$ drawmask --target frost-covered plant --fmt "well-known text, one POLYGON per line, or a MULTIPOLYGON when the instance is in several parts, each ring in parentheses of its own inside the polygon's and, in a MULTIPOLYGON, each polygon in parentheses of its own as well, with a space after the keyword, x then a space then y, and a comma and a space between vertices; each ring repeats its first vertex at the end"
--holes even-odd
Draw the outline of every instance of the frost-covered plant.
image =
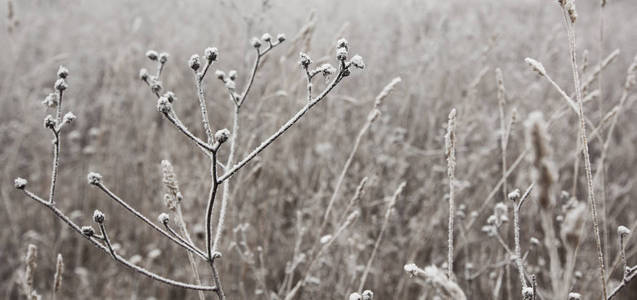
MULTIPOLYGON (((349 43, 344 39, 338 40, 336 52, 336 67, 326 63, 315 69, 311 69, 312 61, 307 54, 301 53, 299 62, 307 78, 307 103, 274 133, 238 162, 234 159, 238 133, 240 110, 246 102, 263 57, 286 40, 282 33, 275 38, 266 33, 260 38, 253 38, 250 42, 256 53, 253 67, 243 88, 239 90, 236 83, 237 72, 233 70, 226 73, 220 70, 215 71, 216 77, 222 82, 234 107, 232 130, 222 128, 215 130, 208 116, 204 79, 218 59, 219 51, 215 47, 206 48, 202 57, 196 54, 189 57, 188 66, 193 72, 205 137, 199 137, 184 125, 177 114, 175 93, 165 89, 162 79, 162 73, 170 55, 151 50, 146 53, 147 58, 156 64, 154 75, 146 69, 140 69, 139 78, 146 83, 157 100, 156 109, 204 154, 210 164, 210 189, 206 200, 207 206, 203 217, 205 224, 205 246, 200 248, 188 237, 179 208, 179 202, 182 197, 170 162, 162 162, 163 182, 168 191, 165 198, 169 210, 178 212, 177 218, 182 234, 171 228, 170 215, 162 212, 157 219, 159 225, 142 214, 108 188, 100 173, 91 172, 87 176, 88 183, 96 187, 139 219, 171 241, 186 250, 193 257, 204 261, 211 267, 213 285, 192 284, 171 279, 152 272, 123 257, 119 254, 107 230, 108 219, 101 211, 95 210, 93 218, 99 230, 99 234, 90 226, 80 226, 55 205, 55 190, 59 166, 60 136, 66 124, 70 124, 76 117, 70 112, 62 116, 62 103, 64 92, 68 87, 66 80, 69 75, 69 70, 61 66, 57 73, 58 78, 54 86, 55 92, 46 97, 42 104, 55 109, 55 113, 46 117, 43 125, 53 133, 53 165, 48 199, 44 199, 26 189, 28 181, 20 177, 15 180, 14 185, 32 199, 46 207, 55 215, 95 246, 109 254, 116 261, 126 267, 160 282, 177 287, 202 291, 214 291, 220 299, 226 299, 214 261, 222 255, 218 250, 223 231, 225 212, 230 196, 229 190, 230 178, 282 135, 334 89, 345 78, 351 75, 352 69, 363 69, 365 65, 361 56, 355 55, 348 60, 349 43), (222 184, 223 188, 220 211, 214 236, 212 215, 218 190, 222 184), (312 81, 318 73, 330 81, 317 95, 312 95, 312 81), (218 155, 223 148, 229 152, 225 163, 219 162, 218 155)), ((358 211, 350 215, 336 234, 327 241, 325 248, 357 217, 358 211)), ((196 265, 191 262, 197 279, 196 265)))

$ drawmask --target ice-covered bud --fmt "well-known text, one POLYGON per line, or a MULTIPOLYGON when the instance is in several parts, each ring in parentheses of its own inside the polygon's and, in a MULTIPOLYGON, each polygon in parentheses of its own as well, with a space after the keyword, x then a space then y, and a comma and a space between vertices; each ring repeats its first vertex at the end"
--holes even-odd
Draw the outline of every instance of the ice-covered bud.
POLYGON ((150 76, 148 70, 144 68, 141 68, 139 72, 139 78, 143 81, 148 81, 148 80, 150 76))
POLYGON ((365 64, 362 57, 359 55, 354 55, 351 60, 351 64, 355 67, 360 68, 358 69, 363 69, 365 68, 365 64))
POLYGON ((158 216, 158 220, 160 223, 165 225, 168 224, 169 220, 169 215, 166 213, 162 213, 158 216))
POLYGON ((215 141, 221 144, 225 142, 229 139, 230 135, 230 134, 229 130, 224 128, 225 129, 218 130, 215 134, 215 141))
POLYGON ((82 234, 83 234, 88 237, 90 237, 94 236, 95 232, 95 230, 90 226, 82 226, 81 228, 82 234))
POLYGON ((164 94, 164 98, 165 96, 171 104, 172 103, 176 101, 177 99, 177 98, 173 92, 171 91, 169 91, 164 94))
POLYGON ((162 88, 162 84, 161 81, 155 80, 153 80, 151 84, 151 89, 154 93, 158 93, 160 92, 162 88))
POLYGON ((259 48, 260 48, 262 44, 261 44, 260 40, 256 37, 253 37, 250 42, 250 43, 253 47, 258 49, 259 48))
POLYGON ((341 48, 345 48, 347 51, 349 47, 349 45, 348 41, 344 38, 342 38, 337 41, 336 46, 337 49, 341 48))
POLYGON ((581 295, 578 293, 572 292, 568 294, 568 300, 579 300, 581 299, 581 295))
POLYGON ((524 287, 522 290, 523 299, 531 299, 534 293, 533 292, 533 288, 531 287, 524 287))
POLYGON ((215 76, 219 79, 223 81, 225 81, 225 76, 226 76, 224 72, 220 70, 216 70, 218 71, 215 71, 215 76))
POLYGON ((268 33, 264 33, 261 38, 264 41, 270 43, 272 40, 272 36, 268 33))
POLYGON ((163 52, 159 54, 159 61, 161 64, 165 64, 167 62, 169 55, 168 53, 164 52, 163 52))
POLYGON ((59 98, 58 94, 54 93, 50 93, 42 102, 42 104, 48 107, 55 107, 58 103, 59 98))
POLYGON ((170 112, 172 108, 171 106, 171 102, 169 100, 166 96, 163 96, 159 98, 157 102, 157 109, 159 112, 166 113, 170 112))
POLYGON ((234 81, 237 77, 237 72, 236 70, 233 70, 229 71, 228 75, 230 80, 234 81))
POLYGON ((200 68, 201 64, 199 55, 195 54, 193 54, 190 58, 188 62, 189 67, 193 70, 196 71, 200 68))
POLYGON ((17 189, 24 189, 26 186, 28 182, 27 180, 19 177, 14 180, 14 187, 17 189))
POLYGON ((98 173, 94 172, 90 172, 87 176, 88 183, 94 185, 100 184, 102 180, 102 176, 98 173))
POLYGON ((277 39, 279 43, 284 42, 286 40, 286 36, 282 33, 281 33, 277 35, 277 39))
POLYGON ((104 214, 99 210, 95 210, 93 214, 93 219, 96 223, 101 224, 104 222, 105 218, 104 214))
POLYGON ((300 56, 299 63, 303 68, 307 69, 312 62, 311 58, 305 53, 300 51, 299 58, 300 56))
POLYGON ((508 199, 511 201, 515 202, 519 200, 521 196, 520 194, 520 190, 518 189, 516 189, 508 194, 508 199))
POLYGON ((333 74, 336 72, 336 68, 332 66, 332 65, 328 63, 329 64, 323 64, 321 67, 322 72, 324 76, 328 76, 333 74))
POLYGON ((59 91, 63 91, 67 89, 68 88, 68 84, 66 82, 62 77, 55 82, 54 88, 59 91))
POLYGON ((350 295, 348 299, 351 300, 361 300, 362 298, 362 297, 359 293, 355 292, 351 294, 350 295))
POLYGON ((416 276, 418 268, 415 264, 412 263, 404 265, 404 271, 410 274, 411 277, 416 276))
POLYGON ((214 47, 209 47, 204 50, 204 54, 206 58, 209 62, 216 61, 218 56, 218 49, 214 47))
POLYGON ((159 55, 158 54, 157 52, 153 50, 150 50, 146 52, 146 56, 152 61, 156 61, 157 60, 159 55))
POLYGON ((539 62, 531 58, 527 58, 529 57, 525 58, 525 62, 536 72, 541 76, 545 76, 546 72, 542 64, 539 62))
POLYGON ((321 244, 326 244, 328 242, 332 239, 332 235, 331 234, 327 234, 327 235, 322 236, 319 241, 320 241, 321 244))
POLYGON ((63 79, 67 78, 69 74, 69 70, 65 67, 63 66, 59 66, 57 73, 57 76, 62 79, 63 79))
POLYGON ((76 116, 71 112, 67 112, 63 117, 63 118, 62 122, 65 123, 69 124, 73 122, 76 118, 76 116))
POLYGON ((339 48, 338 48, 336 52, 336 56, 339 61, 343 61, 347 59, 348 52, 347 48, 343 47, 339 48))
POLYGON ((540 245, 540 241, 536 238, 535 237, 531 237, 530 240, 531 245, 535 247, 539 246, 540 245))
POLYGON ((44 120, 44 127, 46 128, 53 129, 56 127, 57 123, 54 118, 50 115, 47 115, 44 120))
POLYGON ((235 81, 231 80, 227 80, 225 83, 225 87, 230 90, 233 91, 236 89, 236 85, 235 81))
POLYGON ((620 226, 618 226, 617 231, 620 237, 625 237, 631 234, 631 230, 628 228, 622 225, 620 226))
POLYGON ((370 290, 364 290, 362 294, 362 300, 373 300, 374 293, 370 290))

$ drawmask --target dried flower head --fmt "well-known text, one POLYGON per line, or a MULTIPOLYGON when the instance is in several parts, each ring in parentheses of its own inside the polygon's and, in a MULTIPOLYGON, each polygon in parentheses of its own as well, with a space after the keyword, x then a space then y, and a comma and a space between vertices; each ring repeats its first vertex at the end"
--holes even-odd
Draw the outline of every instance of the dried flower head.
POLYGON ((204 50, 204 55, 209 62, 216 61, 218 56, 218 49, 214 47, 209 47, 204 50))
POLYGON ((230 80, 234 81, 237 77, 237 72, 236 70, 233 70, 229 71, 228 75, 230 80))
POLYGON ((141 68, 139 72, 139 78, 143 81, 148 81, 150 76, 148 70, 144 68, 141 68))
POLYGON ((47 115, 44 120, 44 127, 49 129, 53 129, 56 127, 57 123, 53 116, 49 115, 47 115))
POLYGON ((530 66, 531 66, 533 70, 539 74, 541 76, 545 76, 546 74, 546 72, 542 64, 539 62, 531 58, 527 58, 529 57, 525 58, 525 62, 530 66))
POLYGON ((364 290, 362 294, 362 300, 373 300, 374 293, 370 290, 364 290))
POLYGON ((337 60, 341 61, 345 61, 346 60, 348 55, 348 52, 347 48, 343 47, 339 48, 338 48, 336 52, 336 56, 337 60))
POLYGON ((67 89, 68 88, 68 84, 66 82, 63 78, 59 78, 56 82, 55 81, 54 88, 59 91, 63 91, 67 89))
POLYGON ((171 91, 167 91, 169 92, 166 92, 163 96, 167 98, 170 103, 176 102, 177 98, 173 92, 171 91))
POLYGON ((253 37, 250 42, 250 43, 253 47, 258 49, 259 48, 261 47, 261 43, 259 39, 257 37, 253 37))
POLYGON ((151 61, 155 61, 157 60, 159 55, 158 54, 157 52, 153 50, 150 50, 146 52, 146 57, 150 59, 151 61))
POLYGON ((215 72, 215 76, 219 79, 223 81, 225 81, 225 77, 226 75, 223 71, 219 70, 216 70, 215 72))
POLYGON ((631 230, 628 228, 622 225, 619 225, 617 229, 618 235, 623 238, 629 236, 631 234, 631 230))
POLYGON ((307 69, 312 62, 311 58, 306 53, 302 52, 300 52, 299 57, 300 57, 299 62, 300 65, 305 69, 307 69))
POLYGON ((532 287, 524 287, 522 290, 523 299, 531 299, 533 296, 534 292, 532 287))
POLYGON ((160 223, 165 225, 168 224, 169 220, 170 219, 168 214, 166 213, 162 213, 158 216, 158 220, 160 223))
POLYGON ((188 61, 188 64, 191 69, 195 71, 196 71, 200 68, 201 64, 199 55, 197 54, 193 54, 188 61))
POLYGON ((349 45, 348 41, 344 38, 342 38, 337 41, 336 46, 337 49, 341 48, 345 48, 347 51, 349 47, 349 45))
POLYGON ((68 124, 72 123, 76 118, 76 116, 71 112, 67 112, 63 117, 63 118, 62 122, 68 124))
POLYGON ((286 36, 282 33, 280 33, 277 35, 277 39, 279 43, 284 42, 286 40, 286 36))
POLYGON ((160 92, 162 88, 162 84, 161 81, 157 80, 152 80, 151 84, 150 85, 151 89, 153 92, 154 93, 158 93, 160 92))
POLYGON ((104 222, 105 218, 104 214, 99 210, 95 210, 93 214, 93 219, 96 223, 101 224, 104 222))
POLYGON ((509 193, 508 195, 508 199, 511 201, 515 202, 519 200, 521 196, 520 190, 519 189, 515 189, 515 190, 509 193))
POLYGON ((572 292, 568 294, 568 300, 579 300, 581 299, 581 295, 578 293, 572 292))
POLYGON ((157 104, 157 110, 162 113, 167 113, 171 111, 172 110, 172 106, 171 103, 167 97, 163 96, 162 96, 158 99, 157 104))
POLYGON ((20 177, 19 177, 14 180, 14 187, 17 189, 25 189, 25 188, 28 183, 28 181, 27 180, 20 177))
POLYGON ((99 173, 93 172, 91 172, 87 174, 88 183, 94 185, 101 184, 102 178, 102 177, 99 173))
POLYGON ((82 232, 85 236, 90 237, 94 236, 95 232, 95 231, 92 226, 82 226, 81 228, 82 232))
POLYGON ((163 52, 159 54, 159 61, 161 64, 165 64, 168 60, 169 54, 165 52, 163 52))
POLYGON ((270 43, 272 40, 272 36, 268 33, 264 33, 261 38, 264 41, 270 43))
POLYGON ((57 75, 60 79, 64 79, 67 78, 69 74, 69 70, 67 68, 63 66, 59 66, 57 73, 57 75))
POLYGON ((360 68, 358 69, 363 69, 365 68, 365 64, 362 57, 361 56, 357 54, 358 55, 354 55, 351 59, 351 64, 355 67, 360 68))
POLYGON ((361 300, 362 298, 362 296, 358 293, 355 292, 351 294, 350 295, 348 299, 351 300, 361 300))
POLYGON ((218 130, 215 134, 214 136, 217 143, 221 144, 225 142, 229 139, 230 135, 230 131, 229 130, 224 128, 225 129, 218 130))

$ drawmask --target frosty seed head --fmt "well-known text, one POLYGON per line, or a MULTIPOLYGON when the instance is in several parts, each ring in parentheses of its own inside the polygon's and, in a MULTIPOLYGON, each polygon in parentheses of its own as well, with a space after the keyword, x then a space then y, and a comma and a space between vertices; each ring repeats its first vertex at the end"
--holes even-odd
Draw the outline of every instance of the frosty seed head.
POLYGON ((105 219, 105 215, 99 210, 95 210, 93 214, 93 219, 96 223, 101 224, 103 223, 105 219))
POLYGON ((57 73, 57 75, 60 79, 64 79, 68 77, 69 71, 66 67, 62 66, 59 66, 57 73))
POLYGON ((157 52, 153 50, 150 50, 146 52, 146 57, 150 59, 151 61, 155 61, 157 60, 159 55, 158 54, 157 52))
POLYGON ((345 61, 347 58, 348 52, 347 48, 343 47, 339 47, 336 52, 336 56, 337 60, 341 61, 345 61))
POLYGON ((158 93, 160 92, 162 88, 162 84, 161 81, 155 80, 153 80, 151 84, 151 89, 154 93, 158 93))
POLYGON ((257 49, 261 47, 261 42, 257 37, 253 37, 250 42, 250 43, 253 47, 257 49))
POLYGON ((286 40, 286 36, 282 33, 281 33, 277 35, 277 39, 279 43, 284 42, 286 40))
POLYGON ((261 38, 262 40, 266 42, 271 43, 272 40, 272 36, 268 33, 264 33, 261 38))
POLYGON ((410 274, 411 277, 416 276, 416 275, 418 268, 415 264, 411 263, 409 264, 404 265, 404 271, 410 274))
POLYGON ((42 102, 42 104, 48 107, 55 107, 58 103, 59 97, 57 93, 50 93, 42 102))
POLYGON ((223 81, 225 81, 225 76, 226 76, 224 72, 220 70, 216 70, 215 72, 215 76, 219 79, 223 81))
POLYGON ((355 67, 359 68, 360 69, 364 69, 365 67, 365 65, 363 59, 360 55, 354 55, 351 60, 351 64, 355 67))
POLYGON ((165 96, 163 96, 159 98, 157 102, 157 109, 159 112, 166 113, 170 112, 172 108, 171 107, 171 103, 167 97, 165 96))
POLYGON ((336 68, 331 65, 332 64, 326 63, 328 64, 323 64, 320 68, 320 69, 324 76, 328 76, 333 74, 336 73, 336 68))
POLYGON ((364 290, 362 294, 362 300, 373 300, 374 293, 370 290, 364 290))
POLYGON ((581 299, 581 295, 578 293, 572 292, 568 294, 568 300, 579 300, 581 299))
POLYGON ((362 298, 362 296, 358 293, 355 292, 351 294, 350 295, 348 299, 351 300, 361 300, 362 298))
POLYGON ((517 189, 508 194, 508 199, 511 201, 515 202, 520 199, 521 195, 520 196, 520 191, 521 190, 517 189))
POLYGON ((165 96, 171 104, 172 103, 176 101, 177 99, 177 98, 173 92, 171 91, 169 91, 164 94, 164 98, 165 96))
POLYGON ((67 89, 68 88, 68 84, 66 82, 63 78, 59 78, 55 83, 54 88, 59 91, 63 91, 67 89))
POLYGON ((72 123, 76 118, 76 116, 71 112, 67 112, 63 117, 63 118, 62 122, 68 124, 72 123))
POLYGON ((141 68, 139 72, 139 78, 143 81, 148 81, 148 80, 150 76, 148 70, 144 68, 141 68))
POLYGON ((531 287, 524 287, 522 290, 522 294, 524 299, 531 299, 531 298, 533 295, 533 288, 531 287))
POLYGON ((95 231, 92 226, 82 226, 81 228, 82 232, 85 236, 90 237, 94 236, 95 232, 95 231))
POLYGON ((531 237, 530 239, 530 243, 531 245, 536 247, 540 245, 540 241, 536 238, 535 237, 531 237))
POLYGON ((206 58, 209 62, 216 61, 218 56, 218 49, 214 47, 209 47, 204 50, 204 54, 206 58))
POLYGON ((337 49, 342 48, 346 48, 344 49, 348 50, 349 45, 348 41, 344 38, 342 38, 337 41, 336 46, 337 49))
POLYGON ((166 213, 162 213, 158 216, 158 220, 160 223, 165 225, 168 224, 169 220, 169 215, 166 213))
POLYGON ((302 52, 300 52, 299 57, 300 57, 299 62, 300 65, 305 69, 307 69, 312 62, 311 58, 306 53, 302 52))
POLYGON ((90 172, 87 176, 88 183, 94 185, 100 184, 102 180, 102 176, 98 173, 94 172, 90 172))
POLYGON ((237 77, 237 72, 236 70, 233 70, 229 71, 228 75, 230 80, 234 81, 237 77))
POLYGON ((169 55, 168 53, 164 52, 163 52, 159 54, 159 61, 161 64, 165 64, 167 62, 169 55))
POLYGON ((527 58, 529 57, 525 58, 525 62, 536 72, 541 76, 545 76, 546 72, 542 64, 539 62, 531 58, 527 58))
POLYGON ((53 117, 54 116, 48 115, 47 115, 44 120, 44 127, 46 128, 53 129, 56 127, 57 123, 53 117))
POLYGON ((200 68, 201 64, 199 55, 195 54, 193 54, 188 61, 188 64, 191 69, 195 71, 196 71, 200 68))
POLYGON ((221 144, 225 142, 229 139, 230 135, 230 134, 229 130, 224 128, 225 129, 218 130, 215 134, 215 141, 221 144))
POLYGON ((628 228, 624 226, 618 226, 617 231, 619 236, 623 238, 631 234, 631 230, 628 228))
POLYGON ((27 180, 19 177, 14 180, 14 187, 17 189, 23 190, 26 186, 28 182, 27 180))

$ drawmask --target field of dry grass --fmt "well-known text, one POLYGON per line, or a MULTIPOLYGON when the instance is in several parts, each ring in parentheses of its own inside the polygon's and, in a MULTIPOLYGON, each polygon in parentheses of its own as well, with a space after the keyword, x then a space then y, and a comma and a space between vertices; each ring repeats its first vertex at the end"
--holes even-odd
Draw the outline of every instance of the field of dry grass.
MULTIPOLYGON (((98 172, 104 185, 157 225, 160 213, 168 213, 172 223, 180 213, 165 206, 167 159, 171 163, 183 197, 179 205, 193 244, 207 252, 206 208, 211 187, 209 158, 158 110, 157 97, 139 77, 140 68, 156 69, 146 56, 148 50, 170 53, 160 78, 165 91, 173 91, 179 98, 172 103, 185 127, 208 144, 189 58, 209 47, 218 47, 218 57, 204 81, 207 110, 213 130, 232 129, 235 105, 214 72, 236 70, 237 93, 247 84, 256 55, 250 38, 285 32, 287 39, 263 57, 239 120, 239 132, 218 148, 218 161, 226 163, 232 142, 235 163, 248 155, 308 103, 306 73, 299 65, 299 51, 311 55, 314 68, 326 63, 337 65, 336 46, 340 37, 348 40, 350 59, 357 53, 364 59, 365 69, 351 68, 351 73, 286 132, 220 186, 212 217, 212 233, 220 237, 215 249, 222 254, 212 269, 206 260, 193 260, 203 286, 222 286, 227 299, 358 299, 351 294, 371 290, 378 299, 520 299, 533 288, 532 299, 578 299, 599 299, 623 285, 613 299, 637 298, 637 283, 629 281, 637 272, 637 244, 626 230, 619 230, 625 247, 625 273, 617 227, 637 228, 637 157, 636 64, 630 68, 637 53, 637 1, 609 1, 600 12, 600 1, 577 1, 577 20, 573 23, 557 1, 506 0, 444 1, 247 1, 76 1, 4 0, 0 9, 5 22, 0 34, 0 198, 0 299, 25 299, 25 290, 35 291, 45 299, 217 299, 217 292, 199 292, 161 283, 129 269, 73 231, 47 208, 26 197, 17 176, 29 181, 25 189, 48 200, 52 169, 52 131, 43 127, 43 119, 56 111, 40 103, 53 89, 59 65, 69 69, 62 114, 71 111, 78 118, 60 130, 60 151, 54 207, 80 226, 91 225, 99 231, 92 215, 97 208, 105 214, 110 244, 121 257, 154 273, 185 283, 196 283, 190 253, 151 228, 86 180, 88 172, 98 172), (229 200, 221 235, 215 234, 222 198, 229 200), (64 259, 63 275, 55 277, 58 254, 64 259), (581 124, 585 125, 588 148, 583 152, 581 124), (569 50, 569 31, 573 28, 575 47, 569 50), (600 249, 604 277, 600 279, 600 249)), ((318 74, 312 86, 314 96, 331 83, 318 74)), ((230 167, 218 165, 221 174, 230 167)), ((102 246, 107 242, 91 237, 102 246)))

